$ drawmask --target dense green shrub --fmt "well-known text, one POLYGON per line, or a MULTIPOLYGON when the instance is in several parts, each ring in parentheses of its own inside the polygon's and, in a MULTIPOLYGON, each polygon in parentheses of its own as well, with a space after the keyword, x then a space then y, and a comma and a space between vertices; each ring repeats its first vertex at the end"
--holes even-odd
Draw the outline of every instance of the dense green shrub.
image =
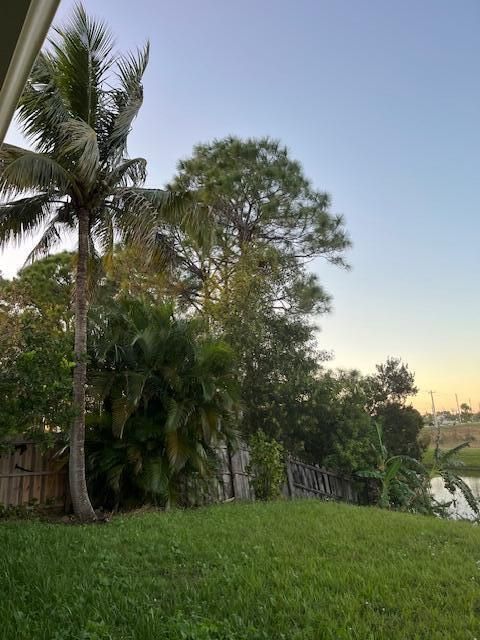
POLYGON ((276 441, 267 437, 264 432, 260 430, 250 438, 250 462, 247 468, 247 472, 251 475, 250 481, 254 490, 256 499, 261 500, 268 500, 276 498, 281 495, 281 490, 285 480, 284 447, 276 441))
POLYGON ((181 476, 190 471, 205 475, 210 473, 212 454, 218 444, 234 437, 233 429, 236 412, 236 381, 233 353, 227 345, 210 337, 196 321, 176 319, 170 305, 155 306, 133 298, 119 300, 108 308, 97 309, 92 315, 91 363, 90 372, 90 396, 95 400, 88 421, 90 426, 87 441, 89 476, 92 490, 99 502, 111 506, 149 502, 168 504, 174 497, 181 476))

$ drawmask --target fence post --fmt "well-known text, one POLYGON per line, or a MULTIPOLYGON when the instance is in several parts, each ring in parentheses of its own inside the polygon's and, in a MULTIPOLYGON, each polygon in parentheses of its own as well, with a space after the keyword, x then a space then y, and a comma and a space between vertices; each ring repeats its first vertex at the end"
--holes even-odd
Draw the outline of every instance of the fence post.
POLYGON ((294 498, 295 494, 294 482, 293 477, 291 466, 291 457, 289 456, 287 457, 286 466, 287 484, 290 498, 294 498))

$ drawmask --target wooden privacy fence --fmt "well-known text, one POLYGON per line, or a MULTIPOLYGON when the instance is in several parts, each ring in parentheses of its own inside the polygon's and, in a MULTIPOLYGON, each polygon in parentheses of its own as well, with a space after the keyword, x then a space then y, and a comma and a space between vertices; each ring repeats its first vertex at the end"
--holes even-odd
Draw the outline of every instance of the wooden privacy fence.
MULTIPOLYGON (((66 461, 60 461, 54 457, 54 450, 46 450, 34 442, 25 440, 12 443, 8 452, 0 456, 0 505, 17 506, 31 503, 59 505, 65 504, 67 493, 67 484, 66 461)), ((233 450, 225 444, 217 449, 218 462, 216 472, 212 477, 206 478, 191 476, 185 479, 182 487, 180 499, 185 506, 197 506, 234 499, 241 500, 251 500, 255 498, 247 469, 250 461, 250 453, 246 443, 242 443, 233 450)), ((356 482, 352 479, 289 457, 286 464, 286 482, 283 493, 290 498, 310 497, 320 499, 331 499, 357 503, 363 501, 356 482)))
MULTIPOLYGON (((213 502, 223 502, 232 499, 251 500, 255 498, 253 489, 249 480, 248 467, 250 460, 250 453, 247 445, 243 442, 240 447, 231 452, 226 446, 220 447, 217 451, 219 461, 217 475, 211 479, 190 478, 185 485, 185 504, 192 506, 204 505, 213 502)), ((357 487, 359 483, 350 478, 292 458, 288 458, 286 464, 286 483, 283 489, 283 495, 292 498, 301 498, 308 497, 320 499, 327 499, 358 503, 362 501, 362 496, 357 487)))
POLYGON ((216 472, 212 477, 203 479, 197 476, 190 477, 184 481, 182 500, 186 506, 197 506, 209 504, 213 502, 224 502, 232 499, 249 500, 254 500, 254 493, 250 483, 247 470, 250 460, 250 454, 246 444, 242 443, 234 449, 226 445, 219 446, 216 451, 218 460, 216 472))
POLYGON ((291 498, 300 497, 311 497, 315 498, 340 500, 355 503, 359 503, 361 497, 357 489, 357 483, 352 479, 326 470, 314 465, 307 464, 291 458, 287 462, 286 467, 288 494, 291 498))
POLYGON ((9 506, 25 505, 31 503, 59 505, 65 503, 66 489, 66 471, 65 464, 54 458, 54 450, 46 450, 36 443, 27 440, 23 441, 17 441, 9 445, 9 450, 0 456, 0 505, 9 506))

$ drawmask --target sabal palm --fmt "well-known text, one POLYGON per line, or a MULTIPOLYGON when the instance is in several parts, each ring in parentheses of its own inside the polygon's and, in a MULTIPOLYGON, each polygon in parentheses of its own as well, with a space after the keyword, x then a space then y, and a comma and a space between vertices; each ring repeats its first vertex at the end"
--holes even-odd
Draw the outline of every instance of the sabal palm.
POLYGON ((47 253, 59 241, 63 230, 78 232, 78 252, 75 293, 75 366, 73 380, 76 417, 72 425, 70 443, 70 486, 75 513, 83 520, 95 518, 86 489, 84 453, 87 303, 87 278, 88 260, 97 252, 111 252, 115 238, 142 243, 150 253, 162 248, 162 225, 166 220, 180 222, 186 226, 195 225, 195 216, 187 205, 188 197, 159 190, 141 188, 145 180, 146 162, 141 158, 128 159, 127 138, 143 99, 142 79, 148 60, 148 45, 134 55, 122 56, 114 54, 112 37, 103 23, 90 19, 80 4, 65 27, 56 29, 47 49, 38 58, 19 104, 18 117, 25 134, 32 144, 33 151, 4 144, 0 158, 0 242, 19 241, 43 228, 43 235, 31 254, 31 259, 47 253))

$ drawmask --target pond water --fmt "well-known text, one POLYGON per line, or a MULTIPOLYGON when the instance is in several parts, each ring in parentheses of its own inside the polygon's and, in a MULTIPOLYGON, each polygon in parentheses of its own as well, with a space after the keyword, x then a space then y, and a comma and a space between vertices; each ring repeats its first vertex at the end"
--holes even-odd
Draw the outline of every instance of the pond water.
MULTIPOLYGON (((448 502, 453 499, 452 505, 449 508, 449 514, 452 519, 474 519, 474 514, 461 493, 457 490, 453 496, 445 488, 443 481, 440 477, 432 478, 431 485, 432 493, 435 499, 440 502, 448 502)), ((462 476, 463 481, 470 486, 475 497, 480 498, 480 477, 466 476, 462 476)))

